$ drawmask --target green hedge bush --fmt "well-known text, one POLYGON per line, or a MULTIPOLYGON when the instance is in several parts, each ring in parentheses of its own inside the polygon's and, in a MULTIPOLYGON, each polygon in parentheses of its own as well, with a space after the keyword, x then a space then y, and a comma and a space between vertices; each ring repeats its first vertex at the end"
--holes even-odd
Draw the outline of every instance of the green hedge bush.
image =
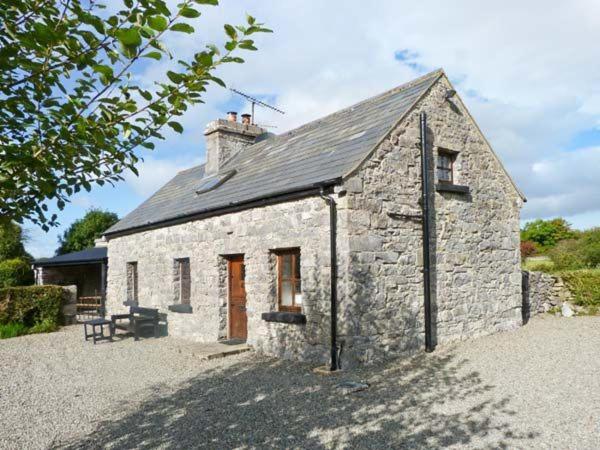
POLYGON ((28 328, 29 332, 45 332, 57 330, 62 320, 62 308, 65 295, 63 289, 59 286, 28 286, 26 287, 13 287, 0 289, 0 325, 15 323, 21 324, 28 328))
POLYGON ((0 288, 15 286, 23 286, 32 284, 34 280, 33 276, 33 272, 28 261, 24 258, 14 258, 0 261, 0 288))
POLYGON ((548 252, 548 255, 554 264, 555 270, 570 270, 591 269, 600 268, 600 228, 594 228, 579 233, 576 239, 570 239, 561 241, 553 249, 548 252))
POLYGON ((595 269, 591 270, 578 270, 561 272, 557 273, 562 279, 573 295, 575 303, 582 306, 589 306, 596 307, 600 306, 600 269, 595 269))

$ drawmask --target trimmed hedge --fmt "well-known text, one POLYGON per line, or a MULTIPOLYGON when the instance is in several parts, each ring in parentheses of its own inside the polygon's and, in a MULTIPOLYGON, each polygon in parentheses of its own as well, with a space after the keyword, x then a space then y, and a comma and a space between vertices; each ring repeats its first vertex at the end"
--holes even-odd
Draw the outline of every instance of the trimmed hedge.
POLYGON ((33 272, 28 261, 23 258, 15 258, 6 260, 0 261, 0 288, 4 288, 14 286, 21 286, 33 284, 33 272))
POLYGON ((592 306, 596 307, 600 306, 600 269, 591 269, 587 270, 579 270, 558 272, 556 275, 560 276, 573 295, 575 303, 582 306, 592 306))
POLYGON ((18 323, 22 324, 28 328, 30 332, 46 332, 56 330, 62 322, 62 309, 65 294, 63 288, 59 286, 42 286, 13 287, 0 289, 0 324, 18 323))

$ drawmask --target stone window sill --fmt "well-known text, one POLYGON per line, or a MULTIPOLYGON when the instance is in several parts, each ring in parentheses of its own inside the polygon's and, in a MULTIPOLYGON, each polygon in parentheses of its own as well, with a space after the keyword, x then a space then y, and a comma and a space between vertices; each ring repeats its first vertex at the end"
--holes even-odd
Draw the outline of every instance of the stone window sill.
POLYGON ((188 314, 193 312, 192 306, 191 305, 181 304, 173 304, 168 306, 168 310, 172 312, 180 313, 184 313, 188 314))
POLYGON ((306 317, 304 314, 291 312, 268 312, 262 314, 262 320, 269 322, 273 322, 293 324, 306 324, 306 317))
POLYGON ((438 183, 437 185, 436 183, 436 191, 441 192, 449 192, 459 194, 469 194, 470 191, 468 186, 459 185, 442 183, 438 183))

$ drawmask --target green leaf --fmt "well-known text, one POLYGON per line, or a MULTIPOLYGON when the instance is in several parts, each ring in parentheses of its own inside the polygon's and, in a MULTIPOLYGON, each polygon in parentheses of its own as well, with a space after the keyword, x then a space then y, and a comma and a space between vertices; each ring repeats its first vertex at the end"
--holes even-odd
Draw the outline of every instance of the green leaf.
POLYGON ((143 57, 150 58, 157 60, 160 60, 162 57, 162 53, 161 53, 158 51, 152 51, 143 55, 143 57))
POLYGON ((137 28, 132 27, 132 28, 118 30, 116 33, 116 37, 120 43, 127 47, 133 46, 136 47, 141 44, 141 37, 137 28))
POLYGON ((40 23, 33 23, 33 27, 35 34, 34 36, 37 41, 43 44, 47 44, 53 40, 54 34, 51 29, 47 26, 40 23))
POLYGON ((178 133, 182 133, 183 132, 183 128, 182 125, 177 122, 173 121, 171 121, 167 123, 172 129, 178 133))
POLYGON ((188 33, 189 34, 193 33, 195 31, 194 28, 190 25, 186 23, 177 23, 170 27, 171 31, 188 33))
POLYGON ((196 18, 200 16, 201 14, 200 12, 190 7, 185 7, 180 10, 180 15, 187 18, 196 18))
POLYGON ((243 59, 239 57, 226 57, 228 58, 223 58, 222 62, 227 63, 233 62, 234 63, 244 63, 244 59, 243 59))
POLYGON ((113 69, 110 67, 106 65, 96 65, 94 66, 93 67, 93 71, 101 74, 108 78, 113 78, 113 69))
POLYGON ((217 77, 213 76, 209 78, 218 84, 223 87, 226 87, 226 83, 225 85, 224 81, 217 77))
POLYGON ((218 5, 218 0, 194 0, 195 3, 199 4, 212 5, 214 6, 218 5))
POLYGON ((176 73, 172 71, 168 71, 167 74, 167 76, 172 82, 177 84, 181 82, 183 78, 181 74, 176 73))
POLYGON ((260 23, 259 25, 254 25, 250 26, 247 30, 247 34, 251 34, 259 32, 270 33, 274 32, 270 29, 262 27, 260 23))
POLYGON ((233 40, 237 40, 237 33, 234 27, 228 24, 225 24, 224 27, 226 34, 233 40))
POLYGON ((160 32, 166 30, 168 26, 168 21, 166 17, 164 16, 152 16, 148 17, 148 25, 153 29, 160 32))
POLYGON ((250 40, 244 40, 239 43, 239 47, 242 49, 254 51, 258 50, 257 49, 253 44, 254 44, 254 41, 250 40))

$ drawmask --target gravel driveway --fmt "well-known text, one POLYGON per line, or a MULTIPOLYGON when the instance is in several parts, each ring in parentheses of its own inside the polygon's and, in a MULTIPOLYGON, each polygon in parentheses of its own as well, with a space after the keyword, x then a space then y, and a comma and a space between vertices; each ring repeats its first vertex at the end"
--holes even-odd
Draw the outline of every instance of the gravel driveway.
POLYGON ((201 361, 186 351, 185 343, 169 338, 136 342, 131 339, 95 345, 83 343, 81 327, 67 327, 59 332, 0 341, 0 447, 13 449, 36 448, 255 448, 437 448, 600 448, 600 317, 564 319, 547 316, 536 318, 518 331, 480 338, 405 361, 324 378, 311 373, 309 366, 266 358, 249 353, 214 361, 201 361), (335 385, 347 379, 368 381, 370 389, 342 396, 335 385))

